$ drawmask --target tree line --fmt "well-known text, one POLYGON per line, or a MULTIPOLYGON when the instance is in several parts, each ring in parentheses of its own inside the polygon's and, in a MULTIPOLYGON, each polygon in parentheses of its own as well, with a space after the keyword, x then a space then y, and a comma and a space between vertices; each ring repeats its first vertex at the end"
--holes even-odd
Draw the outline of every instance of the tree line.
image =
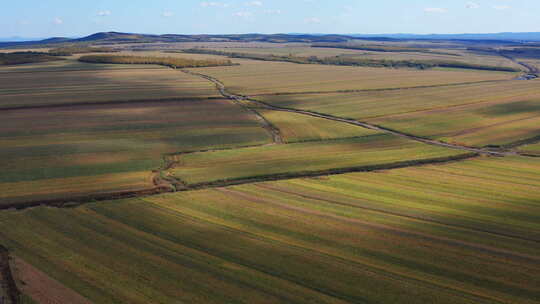
POLYGON ((226 52, 210 49, 196 48, 192 49, 182 50, 186 53, 207 54, 225 56, 231 58, 238 58, 267 61, 281 61, 302 64, 320 64, 333 65, 352 66, 375 67, 402 68, 428 69, 438 67, 483 70, 511 72, 518 72, 521 70, 514 68, 474 64, 455 61, 429 60, 399 60, 377 59, 372 59, 343 56, 320 57, 314 56, 304 57, 291 55, 283 56, 268 54, 254 54, 231 52, 226 52))
POLYGON ((31 63, 35 63, 51 61, 58 60, 64 60, 62 59, 51 55, 47 53, 39 52, 12 52, 10 53, 0 53, 0 65, 14 65, 31 63))
POLYGON ((106 55, 87 55, 79 58, 78 60, 82 62, 92 63, 113 64, 152 64, 165 66, 173 68, 186 68, 203 67, 226 66, 234 65, 230 60, 209 59, 205 60, 198 60, 173 57, 160 57, 138 56, 128 56, 106 55))

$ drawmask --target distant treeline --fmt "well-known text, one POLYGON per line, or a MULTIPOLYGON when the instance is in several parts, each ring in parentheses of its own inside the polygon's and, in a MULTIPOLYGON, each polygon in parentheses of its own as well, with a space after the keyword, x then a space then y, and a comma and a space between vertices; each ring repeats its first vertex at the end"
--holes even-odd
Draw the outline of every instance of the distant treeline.
POLYGON ((229 66, 234 64, 229 60, 198 60, 170 57, 154 57, 132 56, 101 55, 100 55, 87 55, 77 59, 82 62, 92 63, 115 64, 152 64, 166 66, 176 68, 210 67, 217 66, 229 66))
POLYGON ((319 48, 334 48, 343 49, 360 50, 378 52, 415 52, 422 53, 443 55, 456 56, 462 56, 454 53, 443 52, 437 51, 433 51, 429 49, 419 48, 413 48, 396 46, 374 45, 361 45, 345 43, 318 43, 316 44, 312 44, 312 47, 319 48))
POLYGON ((487 53, 520 58, 536 59, 540 59, 540 47, 525 47, 511 48, 501 49, 489 48, 471 47, 466 49, 469 51, 479 53, 487 53))
POLYGON ((303 57, 291 56, 280 56, 268 54, 253 54, 230 52, 226 52, 208 49, 197 48, 193 49, 182 50, 186 53, 207 54, 225 56, 232 58, 240 58, 267 61, 281 61, 302 64, 321 64, 332 65, 353 66, 376 67, 404 68, 428 69, 438 67, 482 70, 512 72, 518 72, 521 70, 515 68, 480 65, 461 62, 431 60, 427 61, 407 60, 396 60, 374 59, 357 58, 345 56, 337 56, 321 58, 316 56, 303 57))
POLYGON ((106 53, 117 52, 115 49, 106 47, 97 47, 77 46, 70 46, 66 47, 62 47, 56 48, 49 50, 49 54, 53 55, 54 56, 70 56, 74 54, 91 53, 106 53))
POLYGON ((63 60, 63 59, 51 55, 47 53, 37 52, 13 52, 11 53, 0 53, 0 65, 13 65, 31 63, 35 63, 51 61, 58 60, 63 60))
POLYGON ((520 58, 536 59, 540 59, 540 48, 513 48, 515 49, 508 50, 504 50, 500 51, 502 54, 520 58))

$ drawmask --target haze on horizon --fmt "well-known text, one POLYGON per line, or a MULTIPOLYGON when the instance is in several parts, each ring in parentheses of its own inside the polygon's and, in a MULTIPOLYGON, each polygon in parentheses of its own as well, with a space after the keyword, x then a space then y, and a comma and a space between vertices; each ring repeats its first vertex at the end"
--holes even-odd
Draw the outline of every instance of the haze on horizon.
POLYGON ((181 34, 285 33, 293 32, 312 33, 371 34, 390 33, 411 33, 420 34, 520 32, 540 31, 540 21, 534 13, 540 11, 540 1, 526 0, 461 0, 453 1, 421 0, 400 1, 394 0, 368 1, 348 0, 325 1, 321 0, 218 0, 207 1, 195 0, 158 0, 154 1, 130 0, 107 1, 103 0, 76 2, 65 0, 44 1, 30 0, 4 3, 0 16, 0 37, 36 37, 43 38, 56 36, 73 37, 82 36, 102 31, 113 31, 158 34, 174 33, 181 34))

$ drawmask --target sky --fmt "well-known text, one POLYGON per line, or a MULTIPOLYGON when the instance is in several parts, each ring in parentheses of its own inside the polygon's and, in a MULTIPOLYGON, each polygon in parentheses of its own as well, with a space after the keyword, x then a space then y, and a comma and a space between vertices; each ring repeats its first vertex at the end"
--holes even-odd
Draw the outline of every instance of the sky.
POLYGON ((540 10, 540 0, 330 0, 214 0, 210 1, 190 0, 100 0, 84 1, 62 0, 28 0, 10 1, 4 0, 0 14, 0 37, 26 37, 30 38, 67 37, 80 37, 102 31, 113 31, 154 34, 224 34, 247 33, 328 33, 351 34, 412 33, 419 34, 442 33, 540 32, 540 19, 537 14, 540 10))

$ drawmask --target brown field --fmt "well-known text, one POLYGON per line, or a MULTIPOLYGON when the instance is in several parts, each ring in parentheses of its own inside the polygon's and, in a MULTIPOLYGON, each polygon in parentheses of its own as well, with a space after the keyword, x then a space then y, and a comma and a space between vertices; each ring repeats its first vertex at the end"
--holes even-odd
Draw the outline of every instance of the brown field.
POLYGON ((325 48, 299 47, 297 46, 289 47, 229 47, 221 48, 209 46, 209 48, 225 52, 232 52, 263 55, 268 54, 280 56, 286 56, 291 55, 301 57, 317 56, 318 57, 328 57, 341 56, 354 58, 371 59, 400 60, 428 61, 432 60, 465 62, 471 64, 484 65, 502 67, 523 68, 522 66, 504 57, 492 55, 481 55, 463 50, 449 49, 438 49, 432 50, 426 49, 426 51, 439 52, 448 54, 427 53, 413 52, 382 52, 358 50, 334 48, 325 48))
POLYGON ((134 66, 127 68, 116 65, 103 65, 75 63, 69 59, 64 64, 43 64, 35 66, 22 66, 14 68, 0 68, 0 107, 14 107, 59 104, 69 104, 90 102, 123 101, 153 99, 190 98, 204 98, 217 96, 215 89, 210 83, 199 78, 164 67, 154 66, 134 66))
POLYGON ((394 69, 320 65, 312 64, 299 64, 280 62, 270 62, 250 60, 240 60, 236 59, 232 61, 240 64, 239 66, 195 69, 197 72, 209 75, 219 79, 226 85, 229 90, 236 93, 252 95, 285 92, 326 91, 397 88, 435 85, 493 80, 503 80, 513 78, 513 73, 456 70, 452 71, 394 69))
POLYGON ((15 257, 12 262, 12 268, 18 281, 17 282, 21 293, 33 299, 37 303, 49 303, 54 304, 58 303, 83 304, 91 304, 91 302, 77 293, 55 280, 33 266, 20 259, 15 257))

